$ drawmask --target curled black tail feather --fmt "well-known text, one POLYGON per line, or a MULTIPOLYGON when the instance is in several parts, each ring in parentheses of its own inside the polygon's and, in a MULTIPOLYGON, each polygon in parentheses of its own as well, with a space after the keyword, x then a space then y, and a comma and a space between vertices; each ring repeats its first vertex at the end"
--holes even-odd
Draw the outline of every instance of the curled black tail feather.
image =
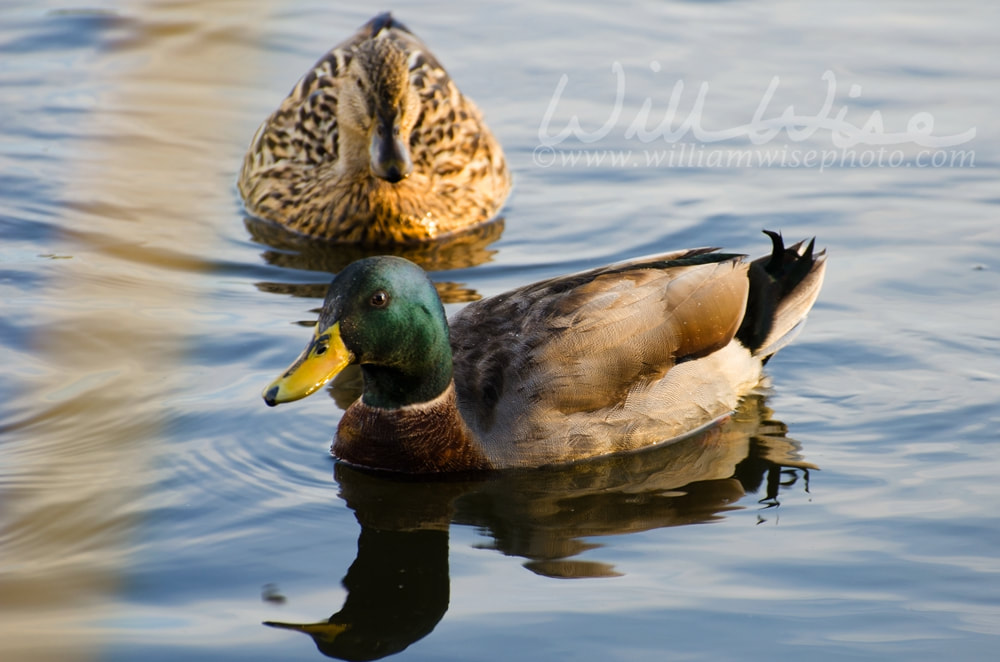
POLYGON ((812 271, 816 262, 814 254, 815 238, 800 252, 802 241, 786 249, 781 233, 763 230, 772 239, 772 250, 770 255, 755 260, 749 265, 748 275, 750 283, 746 313, 735 337, 753 353, 757 354, 771 334, 780 304, 812 271))

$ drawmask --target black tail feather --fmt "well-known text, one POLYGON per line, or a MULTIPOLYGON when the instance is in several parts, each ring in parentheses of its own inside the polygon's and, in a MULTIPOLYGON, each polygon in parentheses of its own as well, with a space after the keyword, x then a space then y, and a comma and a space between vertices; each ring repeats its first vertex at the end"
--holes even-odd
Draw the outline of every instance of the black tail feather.
POLYGON ((814 249, 814 237, 800 254, 801 242, 786 248, 780 233, 763 230, 772 239, 772 250, 770 255, 755 260, 749 265, 748 275, 750 282, 746 314, 736 334, 737 339, 753 353, 757 353, 771 332, 780 302, 806 278, 813 268, 815 262, 814 249))

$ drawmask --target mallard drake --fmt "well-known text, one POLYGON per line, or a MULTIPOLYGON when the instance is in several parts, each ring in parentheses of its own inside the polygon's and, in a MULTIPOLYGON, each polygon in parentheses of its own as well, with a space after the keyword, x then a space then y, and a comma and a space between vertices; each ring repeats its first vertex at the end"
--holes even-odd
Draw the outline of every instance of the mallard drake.
POLYGON ((769 232, 773 243, 771 254, 748 263, 743 256, 699 248, 645 257, 540 282, 470 304, 448 320, 431 282, 419 267, 399 257, 371 257, 352 263, 332 281, 310 344, 288 370, 264 390, 264 399, 270 406, 312 394, 349 364, 361 364, 363 394, 343 414, 332 451, 339 459, 352 464, 400 472, 423 473, 543 466, 635 449, 676 438, 727 415, 762 381, 762 364, 792 338, 819 294, 825 268, 825 251, 814 254, 814 240, 785 247, 779 234, 769 232))
POLYGON ((298 82, 276 111, 256 131, 237 182, 248 213, 309 237, 336 242, 381 245, 426 241, 480 225, 496 217, 510 190, 511 180, 501 147, 487 127, 478 109, 460 91, 426 46, 403 25, 384 12, 368 22, 358 32, 323 56, 298 82))

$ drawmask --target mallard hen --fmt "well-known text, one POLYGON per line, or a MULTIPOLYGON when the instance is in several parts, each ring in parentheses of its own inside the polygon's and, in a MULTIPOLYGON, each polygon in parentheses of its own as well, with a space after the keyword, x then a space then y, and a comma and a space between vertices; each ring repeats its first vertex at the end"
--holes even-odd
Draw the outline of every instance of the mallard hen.
POLYGON ((497 216, 510 190, 511 180, 502 150, 473 102, 463 95, 425 44, 387 12, 370 20, 357 33, 328 52, 302 77, 276 111, 256 131, 237 182, 248 213, 309 237, 334 242, 385 245, 426 241, 484 224, 497 216))

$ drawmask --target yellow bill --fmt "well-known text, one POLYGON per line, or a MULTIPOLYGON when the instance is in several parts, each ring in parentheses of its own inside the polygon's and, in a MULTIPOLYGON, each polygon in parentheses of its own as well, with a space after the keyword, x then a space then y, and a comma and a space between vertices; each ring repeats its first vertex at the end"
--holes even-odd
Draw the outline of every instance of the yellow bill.
POLYGON ((314 392, 328 382, 354 360, 354 355, 343 345, 338 322, 320 334, 318 325, 313 338, 304 351, 288 369, 265 389, 263 396, 266 403, 270 406, 303 398, 314 392))
POLYGON ((311 624, 299 624, 269 621, 266 621, 262 624, 272 627, 293 630, 303 632, 309 634, 318 642, 333 643, 337 637, 350 628, 350 624, 343 624, 326 622, 322 622, 311 624))

